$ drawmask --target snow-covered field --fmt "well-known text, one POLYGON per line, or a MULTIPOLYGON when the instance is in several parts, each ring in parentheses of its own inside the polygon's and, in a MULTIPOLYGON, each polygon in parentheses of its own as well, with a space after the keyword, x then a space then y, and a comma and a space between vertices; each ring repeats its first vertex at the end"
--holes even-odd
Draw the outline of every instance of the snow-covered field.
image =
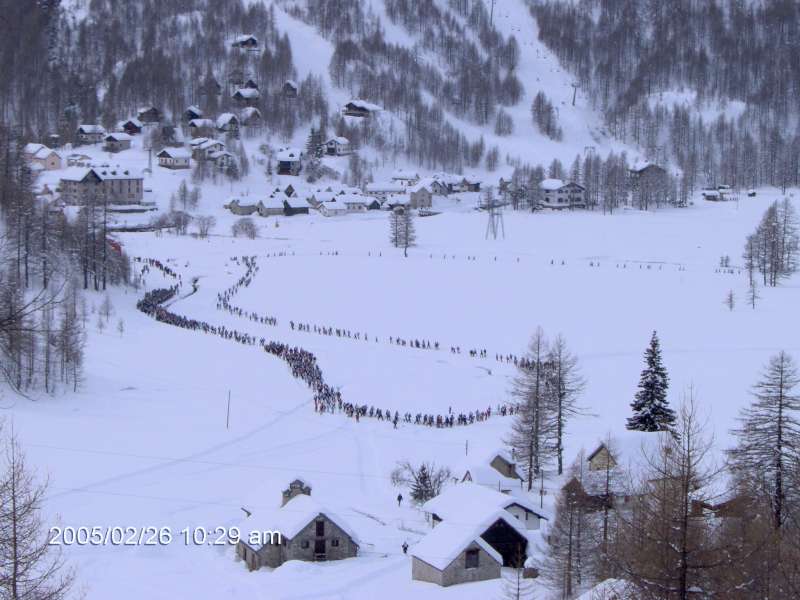
MULTIPOLYGON (((225 189, 205 191, 202 209, 218 215, 217 235, 207 239, 127 233, 119 237, 129 254, 164 260, 187 281, 197 276, 199 291, 171 305, 175 312, 307 348, 316 354, 328 382, 340 387, 345 400, 410 413, 482 410, 507 400, 512 367, 495 359, 495 354, 520 354, 537 325, 551 336, 561 333, 578 356, 587 385, 582 401, 589 414, 568 424, 567 460, 607 435, 622 432, 651 331, 658 330, 671 380, 671 401, 676 404, 691 384, 714 429, 719 450, 728 443, 728 431, 763 363, 779 348, 797 352, 799 327, 791 315, 800 294, 796 279, 777 289, 764 289, 755 311, 745 304, 745 274, 718 272, 719 256, 728 255, 738 264, 743 242, 776 192, 765 191, 737 203, 697 203, 689 209, 654 212, 505 214, 506 240, 485 240, 486 215, 441 201, 442 215, 417 219, 418 246, 405 258, 388 244, 388 216, 382 212, 327 219, 317 215, 261 219, 262 237, 254 242, 228 236, 233 219, 219 208, 225 189), (243 309, 277 317, 273 328, 216 309, 216 294, 232 285, 244 272, 230 257, 255 254, 261 271, 232 301, 243 309), (369 342, 292 330, 291 321, 367 332, 369 342), (441 350, 419 350, 389 344, 389 337, 440 341, 441 350), (732 313, 722 301, 731 289, 739 300, 732 313), (468 356, 471 348, 488 350, 485 360, 468 356)), ((499 593, 498 580, 444 589, 410 580, 410 558, 399 551, 404 540, 413 545, 427 526, 420 511, 396 504, 389 476, 397 460, 431 460, 454 468, 501 445, 510 421, 502 416, 469 426, 442 430, 363 419, 358 423, 339 414, 315 414, 310 391, 291 376, 284 363, 254 348, 158 323, 134 310, 141 291, 113 291, 115 314, 103 332, 91 326, 85 384, 78 393, 28 400, 4 394, 3 405, 19 431, 32 463, 51 476, 46 511, 64 525, 206 527, 242 525, 244 513, 278 506, 280 491, 297 475, 312 481, 314 497, 348 519, 363 542, 360 558, 325 564, 289 563, 274 571, 248 572, 228 548, 187 546, 178 534, 170 545, 140 547, 70 546, 65 553, 88 586, 87 598, 329 598, 366 599, 392 597, 484 599, 499 593), (231 397, 230 427, 226 428, 227 394, 231 397), (123 336, 115 329, 118 318, 125 322, 123 336)), ((158 173, 159 190, 175 189, 179 176, 158 173)), ((155 270, 144 279, 148 289, 165 284, 155 270)))

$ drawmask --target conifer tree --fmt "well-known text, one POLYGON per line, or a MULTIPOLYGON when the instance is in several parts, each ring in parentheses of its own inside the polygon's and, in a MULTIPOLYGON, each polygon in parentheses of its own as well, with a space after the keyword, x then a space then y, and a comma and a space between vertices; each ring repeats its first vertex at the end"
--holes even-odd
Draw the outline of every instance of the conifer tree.
POLYGON ((631 405, 634 415, 628 419, 627 426, 628 430, 635 430, 652 432, 670 430, 675 421, 674 411, 668 405, 667 395, 668 385, 668 374, 662 363, 660 345, 656 332, 654 331, 651 338, 650 344, 644 355, 646 365, 641 374, 637 393, 631 405))

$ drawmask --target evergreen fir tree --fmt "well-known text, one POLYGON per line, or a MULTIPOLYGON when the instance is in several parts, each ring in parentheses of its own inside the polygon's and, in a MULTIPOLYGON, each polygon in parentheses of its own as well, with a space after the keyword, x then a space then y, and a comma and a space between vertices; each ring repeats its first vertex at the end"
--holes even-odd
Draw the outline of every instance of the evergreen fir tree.
POLYGON ((628 430, 650 431, 669 431, 676 420, 674 412, 668 405, 667 397, 668 381, 668 374, 662 363, 659 340, 654 330, 649 347, 645 352, 645 360, 646 366, 640 377, 639 388, 631 405, 634 415, 628 419, 627 426, 628 430))
POLYGON ((411 487, 411 495, 414 500, 418 502, 425 502, 431 498, 431 478, 426 465, 423 463, 418 470, 417 475, 411 487))

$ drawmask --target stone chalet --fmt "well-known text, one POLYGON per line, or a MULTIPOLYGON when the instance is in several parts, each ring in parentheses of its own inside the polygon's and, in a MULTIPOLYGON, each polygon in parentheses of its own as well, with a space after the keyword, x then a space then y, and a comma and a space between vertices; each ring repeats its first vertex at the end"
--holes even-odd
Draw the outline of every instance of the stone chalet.
POLYGON ((256 570, 264 566, 275 568, 289 560, 318 561, 339 560, 358 556, 359 541, 353 529, 341 518, 325 506, 321 505, 301 490, 294 490, 294 495, 290 484, 290 489, 283 492, 282 499, 291 496, 280 508, 263 514, 256 512, 241 525, 242 539, 236 544, 237 559, 244 561, 249 570, 256 570))
POLYGON ((454 485, 423 505, 422 509, 433 517, 434 529, 412 549, 412 579, 434 583, 443 586, 499 578, 502 566, 522 567, 528 554, 528 531, 523 521, 504 507, 516 505, 534 514, 528 501, 521 498, 515 498, 472 484, 467 483, 454 485))
POLYGON ((143 176, 135 175, 127 170, 104 168, 74 168, 67 171, 61 178, 59 186, 61 198, 66 204, 81 205, 91 201, 98 202, 107 202, 111 204, 140 204, 143 199, 143 176))

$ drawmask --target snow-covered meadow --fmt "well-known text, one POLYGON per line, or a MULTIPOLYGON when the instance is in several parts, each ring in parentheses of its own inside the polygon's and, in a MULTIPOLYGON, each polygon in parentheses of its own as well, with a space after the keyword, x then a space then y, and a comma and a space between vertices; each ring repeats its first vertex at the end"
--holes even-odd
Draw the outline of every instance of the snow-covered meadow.
MULTIPOLYGON (((218 216, 217 234, 207 239, 127 233, 119 236, 128 254, 165 260, 187 282, 196 277, 199 291, 173 303, 170 310, 260 336, 299 345, 315 353, 329 383, 340 387, 346 401, 400 411, 440 413, 484 409, 507 400, 512 367, 495 359, 495 354, 520 354, 537 325, 549 335, 562 334, 578 357, 588 384, 581 401, 588 414, 568 424, 567 461, 608 434, 622 434, 651 330, 658 330, 671 380, 670 400, 676 404, 691 384, 714 430, 719 450, 728 444, 728 431, 763 363, 778 349, 797 352, 798 326, 791 312, 799 299, 796 279, 777 289, 763 289, 755 310, 745 304, 745 274, 719 272, 719 257, 728 254, 737 265, 744 239, 777 192, 765 190, 736 204, 696 202, 688 209, 653 212, 505 214, 505 240, 485 240, 486 216, 468 207, 439 201, 440 215, 417 219, 418 246, 405 258, 388 244, 388 215, 382 211, 327 219, 317 215, 260 219, 261 237, 253 241, 229 237, 231 218, 218 208, 224 199, 205 192, 203 203, 218 216), (267 326, 217 310, 217 293, 231 286, 244 272, 230 257, 255 254, 260 268, 252 284, 235 295, 234 305, 278 318, 277 326, 267 326), (369 342, 293 330, 289 321, 367 332, 369 342), (389 337, 439 341, 441 350, 421 350, 389 344, 389 337), (730 289, 738 300, 733 312, 723 302, 730 289), (472 349, 487 349, 487 358, 470 357, 472 349)), ((355 528, 363 543, 360 558, 325 564, 287 564, 275 571, 250 572, 234 560, 232 548, 186 546, 179 535, 167 547, 70 546, 65 555, 77 568, 89 598, 179 597, 372 598, 387 592, 424 598, 490 598, 498 592, 498 580, 443 589, 410 580, 410 559, 399 551, 403 541, 415 542, 428 526, 420 512, 398 504, 388 476, 398 460, 431 460, 454 469, 502 445, 509 417, 444 430, 364 419, 358 423, 340 414, 315 414, 309 389, 291 377, 284 363, 254 348, 155 322, 133 308, 142 292, 113 291, 115 314, 102 332, 91 323, 85 386, 77 393, 29 400, 6 395, 2 398, 33 463, 51 478, 46 513, 64 525, 206 527, 244 525, 242 507, 252 511, 277 506, 281 489, 296 475, 312 481, 315 499, 331 506, 355 528), (231 397, 230 426, 226 428, 227 394, 231 397)), ((147 290, 165 284, 156 270, 145 277, 147 290)))

